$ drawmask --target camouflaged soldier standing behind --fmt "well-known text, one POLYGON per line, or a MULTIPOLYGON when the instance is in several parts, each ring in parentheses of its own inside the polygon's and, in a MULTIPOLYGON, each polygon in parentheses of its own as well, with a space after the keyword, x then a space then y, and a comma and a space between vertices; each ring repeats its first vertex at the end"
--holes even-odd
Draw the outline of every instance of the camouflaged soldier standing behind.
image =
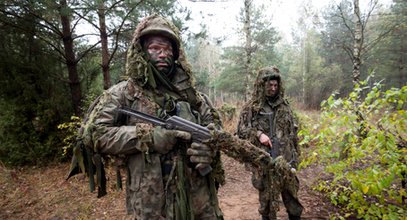
POLYGON ((137 27, 127 55, 126 73, 128 79, 113 86, 103 94, 99 102, 89 116, 89 122, 85 129, 91 135, 95 150, 99 153, 126 157, 125 166, 127 170, 126 193, 127 212, 139 220, 151 220, 166 219, 189 220, 196 219, 209 220, 224 219, 217 200, 217 186, 224 183, 224 172, 221 164, 219 152, 214 152, 208 145, 201 143, 191 143, 189 133, 175 130, 171 130, 145 123, 136 119, 121 115, 117 115, 117 108, 125 106, 158 117, 162 117, 166 114, 179 116, 204 126, 214 124, 218 129, 222 126, 219 116, 206 96, 196 91, 193 85, 191 69, 184 56, 184 52, 181 47, 178 29, 171 23, 162 17, 154 15, 142 20, 137 27), (208 175, 202 176, 196 169, 197 163, 210 165, 213 169, 208 175))
MULTIPOLYGON (((284 90, 279 72, 276 67, 270 67, 259 70, 254 87, 253 98, 243 106, 239 120, 237 132, 240 138, 246 139, 258 147, 270 152, 274 158, 281 155, 293 168, 297 167, 299 150, 297 142, 297 129, 291 108, 288 103, 284 98, 284 90)), ((288 180, 283 180, 277 172, 267 172, 251 168, 250 170, 253 172, 252 179, 253 186, 259 191, 259 197, 260 205, 259 212, 262 216, 262 220, 269 219, 277 219, 276 215, 279 208, 278 201, 281 193, 282 198, 290 219, 300 219, 303 208, 298 199, 297 193, 299 188, 299 182, 297 178, 288 178, 290 182, 280 182, 288 180), (272 175, 267 174, 272 173, 272 175)), ((285 174, 289 176, 294 174, 285 174)))

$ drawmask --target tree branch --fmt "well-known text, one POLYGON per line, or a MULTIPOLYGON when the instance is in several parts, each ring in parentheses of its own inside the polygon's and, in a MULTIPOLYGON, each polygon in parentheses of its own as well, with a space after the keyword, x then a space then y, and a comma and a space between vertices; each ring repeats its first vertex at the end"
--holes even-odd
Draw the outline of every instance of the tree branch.
POLYGON ((348 24, 343 11, 341 5, 338 5, 337 7, 340 12, 340 17, 342 20, 345 26, 351 34, 352 36, 353 39, 355 35, 354 36, 354 32, 353 30, 348 24))
POLYGON ((94 49, 92 48, 94 48, 101 42, 100 40, 94 44, 87 49, 83 51, 83 53, 78 55, 77 60, 76 58, 75 62, 78 62, 90 52, 94 49))
POLYGON ((118 29, 115 33, 115 41, 114 45, 115 45, 109 58, 108 62, 110 65, 110 63, 114 56, 117 50, 119 42, 119 38, 120 34, 125 22, 129 16, 134 10, 135 9, 144 1, 142 0, 140 0, 135 6, 130 9, 124 17, 121 23, 118 28, 118 29))

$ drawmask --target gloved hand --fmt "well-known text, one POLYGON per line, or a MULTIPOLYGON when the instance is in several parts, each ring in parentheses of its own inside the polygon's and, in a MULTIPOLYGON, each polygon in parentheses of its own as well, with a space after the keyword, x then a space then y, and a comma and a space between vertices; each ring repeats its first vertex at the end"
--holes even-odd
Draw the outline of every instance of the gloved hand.
POLYGON ((213 123, 209 123, 206 127, 210 130, 216 130, 216 125, 213 123))
POLYGON ((159 153, 164 154, 168 153, 173 147, 176 143, 178 139, 181 139, 187 141, 191 139, 191 134, 187 132, 176 130, 170 130, 163 128, 160 126, 154 128, 152 134, 153 138, 153 142, 152 149, 159 153))
POLYGON ((187 149, 187 155, 191 156, 190 157, 190 161, 194 163, 207 164, 211 164, 216 153, 210 147, 205 144, 201 143, 193 142, 191 145, 191 147, 187 149))

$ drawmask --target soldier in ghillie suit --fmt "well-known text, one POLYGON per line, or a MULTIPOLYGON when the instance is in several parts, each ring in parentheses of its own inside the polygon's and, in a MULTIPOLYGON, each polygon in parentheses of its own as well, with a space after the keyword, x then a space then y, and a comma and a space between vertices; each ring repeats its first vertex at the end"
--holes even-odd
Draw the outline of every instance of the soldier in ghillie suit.
POLYGON ((217 129, 221 129, 221 122, 218 113, 205 95, 197 91, 194 87, 191 69, 185 58, 180 39, 179 30, 167 20, 159 16, 153 15, 142 20, 137 27, 127 55, 126 73, 128 79, 113 86, 103 94, 91 113, 84 131, 92 138, 87 142, 93 142, 94 149, 97 153, 124 157, 127 174, 126 185, 126 198, 127 212, 139 220, 152 220, 165 219, 190 220, 195 219, 208 220, 223 219, 223 215, 219 207, 217 196, 217 187, 224 182, 224 171, 221 164, 220 153, 207 144, 191 142, 191 135, 185 131, 172 130, 146 123, 140 120, 116 113, 118 108, 126 107, 146 113, 161 118, 165 115, 176 115, 203 126, 214 125, 217 129), (197 164, 213 167, 209 174, 202 176, 197 169, 197 164))
MULTIPOLYGON (((249 141, 256 146, 270 153, 273 158, 282 157, 294 169, 297 167, 299 151, 297 140, 297 127, 293 113, 288 103, 284 98, 284 90, 279 70, 275 67, 270 67, 259 70, 254 87, 253 95, 250 101, 243 106, 239 120, 237 131, 238 136, 249 141)), ((282 198, 290 219, 300 219, 303 208, 298 199, 297 193, 299 188, 299 182, 294 173, 280 173, 275 170, 268 171, 263 169, 255 169, 249 166, 249 168, 252 172, 252 184, 259 192, 259 197, 260 205, 259 212, 262 216, 262 219, 276 219, 276 214, 279 207, 278 201, 281 193, 282 198), (280 178, 284 175, 288 177, 291 176, 294 178, 280 178)))

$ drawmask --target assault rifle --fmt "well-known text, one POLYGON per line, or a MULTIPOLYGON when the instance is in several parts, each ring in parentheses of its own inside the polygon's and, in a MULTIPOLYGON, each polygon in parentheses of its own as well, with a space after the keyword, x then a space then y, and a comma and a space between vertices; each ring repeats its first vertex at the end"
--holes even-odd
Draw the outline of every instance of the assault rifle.
MULTIPOLYGON (((117 108, 118 113, 127 115, 153 124, 171 130, 178 130, 188 132, 191 134, 192 141, 201 142, 211 139, 211 134, 209 129, 200 125, 187 120, 182 118, 178 116, 171 116, 167 115, 164 120, 139 111, 132 109, 128 107, 117 108)), ((205 164, 197 164, 196 168, 203 177, 212 171, 212 166, 205 164)))
MULTIPOLYGON (((272 144, 272 147, 267 150, 267 151, 274 160, 278 155, 279 157, 279 153, 281 146, 279 141, 275 135, 273 135, 273 127, 274 113, 273 111, 269 113, 261 112, 260 111, 260 115, 263 115, 268 117, 269 121, 269 126, 270 130, 268 135, 271 140, 272 144)), ((295 152, 293 152, 292 159, 287 163, 290 164, 290 165, 294 163, 295 164, 297 163, 296 159, 297 157, 295 154, 295 152)))
POLYGON ((273 133, 273 128, 274 112, 267 113, 263 112, 260 112, 260 115, 263 115, 268 116, 269 122, 269 133, 268 135, 271 140, 272 144, 272 147, 267 150, 267 151, 272 157, 274 159, 279 155, 278 153, 280 149, 280 144, 278 140, 273 133))

